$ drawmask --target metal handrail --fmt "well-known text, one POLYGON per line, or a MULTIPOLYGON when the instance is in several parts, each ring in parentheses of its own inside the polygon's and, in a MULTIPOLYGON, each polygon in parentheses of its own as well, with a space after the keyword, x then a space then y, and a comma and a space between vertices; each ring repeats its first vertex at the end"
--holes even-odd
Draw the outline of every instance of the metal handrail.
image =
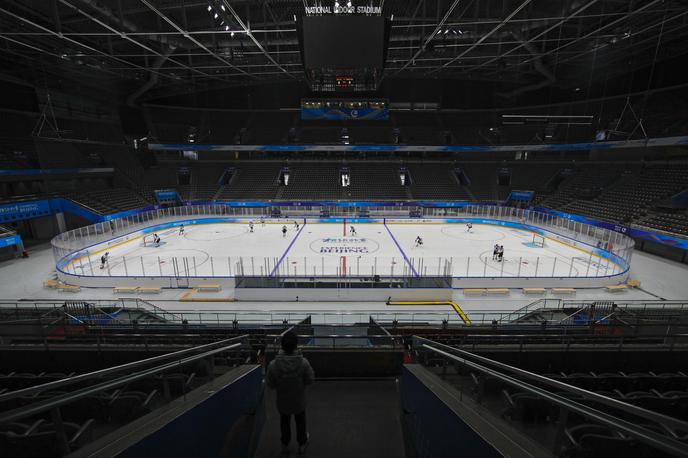
POLYGON ((371 316, 370 315, 370 320, 373 324, 377 326, 387 335, 392 338, 393 337, 389 331, 381 325, 371 316))
POLYGON ((243 335, 182 350, 124 364, 104 369, 67 378, 6 393, 0 395, 0 402, 2 402, 28 395, 71 385, 80 382, 127 370, 136 368, 150 364, 160 362, 178 357, 195 351, 241 339, 247 338, 248 334, 243 335))
MULTIPOLYGON (((352 338, 370 338, 368 337, 377 338, 389 338, 390 336, 385 334, 381 335, 374 335, 362 334, 358 335, 354 334, 326 334, 320 335, 306 334, 301 335, 297 335, 297 337, 302 338, 345 338, 343 339, 352 338)), ((269 334, 265 336, 268 338, 282 336, 280 335, 269 334)), ((397 338, 401 338, 401 336, 391 336, 392 337, 397 338)))
MULTIPOLYGON (((333 345, 336 340, 341 339, 362 339, 379 338, 390 339, 392 348, 396 348, 397 342, 399 340, 403 340, 403 336, 381 335, 372 335, 334 334, 327 334, 319 335, 306 334, 302 335, 297 335, 297 338, 307 339, 331 339, 333 345)), ((275 345, 277 342, 278 335, 273 335, 267 334, 266 339, 274 338, 275 345)), ((314 348, 318 346, 313 346, 314 348)))
MULTIPOLYGON (((506 383, 543 398, 555 404, 616 430, 620 430, 641 441, 666 452, 680 456, 688 456, 688 445, 669 437, 639 426, 635 424, 568 399, 562 396, 546 391, 507 375, 502 374, 494 370, 443 351, 423 343, 423 347, 477 370, 481 371, 506 383)), ((645 413, 655 413, 635 407, 645 413)), ((601 397, 608 400, 612 398, 601 397)), ((665 417, 672 420, 671 417, 665 417)))
POLYGON ((105 382, 78 390, 74 392, 42 401, 32 405, 17 408, 0 415, 0 424, 11 422, 62 406, 78 400, 82 398, 102 391, 124 385, 159 372, 163 372, 169 369, 177 367, 241 346, 243 343, 236 343, 219 348, 207 351, 203 353, 185 358, 121 377, 117 379, 105 382))
POLYGON ((573 317, 585 310, 585 307, 582 307, 577 309, 573 312, 560 320, 558 321, 563 324, 564 323, 571 319, 573 317))
MULTIPOLYGON (((137 309, 141 309, 147 311, 146 307, 140 307, 140 304, 144 304, 145 306, 150 307, 155 315, 162 315, 163 319, 167 319, 167 315, 172 315, 173 319, 179 321, 179 322, 183 321, 183 316, 178 315, 172 312, 170 312, 147 301, 136 297, 135 302, 137 309)), ((132 299, 121 299, 123 307, 132 299)))
MULTIPOLYGON (((315 324, 326 323, 334 323, 343 324, 351 321, 350 317, 358 317, 362 320, 367 320, 371 315, 377 321, 395 321, 399 324, 416 323, 439 323, 445 320, 453 325, 462 323, 456 313, 437 310, 399 310, 393 311, 380 309, 376 310, 367 309, 358 311, 344 310, 258 310, 254 311, 240 310, 176 310, 169 312, 162 307, 155 306, 161 311, 153 312, 168 319, 168 325, 180 324, 186 319, 190 325, 201 323, 207 326, 215 324, 220 325, 224 323, 232 324, 235 320, 247 323, 264 323, 281 324, 286 318, 290 325, 308 316, 312 317, 315 324)), ((667 311, 675 311, 675 315, 688 312, 686 301, 639 301, 620 303, 617 310, 629 312, 635 310, 650 311, 654 309, 667 311)), ((503 321, 517 316, 522 312, 498 310, 482 311, 466 311, 474 324, 489 324, 494 320, 503 321)), ((0 302, 0 310, 18 310, 24 308, 31 310, 55 310, 62 308, 63 302, 44 302, 37 300, 26 302, 16 301, 0 302)), ((109 301, 94 300, 88 302, 97 307, 121 307, 122 300, 109 301)), ((586 304, 580 301, 565 302, 565 307, 575 309, 578 313, 586 304)), ((155 327, 162 324, 141 322, 139 326, 155 327)), ((117 322, 99 324, 101 326, 117 326, 117 322)), ((131 299, 132 308, 134 308, 135 299, 131 299)), ((552 310, 546 306, 543 311, 552 310)))
MULTIPOLYGON (((626 403, 622 401, 611 398, 562 382, 500 362, 459 349, 429 340, 422 337, 414 336, 414 339, 422 340, 430 343, 432 345, 424 344, 423 346, 434 351, 442 352, 440 350, 431 346, 436 345, 460 354, 464 357, 463 361, 467 358, 473 358, 481 362, 495 366, 500 369, 512 372, 531 380, 535 381, 575 394, 581 395, 606 405, 640 417, 650 419, 659 423, 669 425, 684 431, 688 431, 688 422, 680 420, 626 403)), ((457 358, 457 356, 448 354, 457 358)), ((686 449, 688 452, 688 444, 686 449)))

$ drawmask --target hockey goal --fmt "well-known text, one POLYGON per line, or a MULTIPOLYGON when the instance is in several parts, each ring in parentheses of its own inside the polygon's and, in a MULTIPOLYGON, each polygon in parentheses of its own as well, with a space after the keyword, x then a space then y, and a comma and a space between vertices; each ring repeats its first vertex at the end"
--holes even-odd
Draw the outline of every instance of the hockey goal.
POLYGON ((545 239, 544 237, 537 234, 533 234, 532 245, 532 246, 537 247, 543 248, 545 245, 545 239))
POLYGON ((143 236, 141 240, 141 246, 150 247, 155 246, 154 239, 154 234, 150 234, 143 236))

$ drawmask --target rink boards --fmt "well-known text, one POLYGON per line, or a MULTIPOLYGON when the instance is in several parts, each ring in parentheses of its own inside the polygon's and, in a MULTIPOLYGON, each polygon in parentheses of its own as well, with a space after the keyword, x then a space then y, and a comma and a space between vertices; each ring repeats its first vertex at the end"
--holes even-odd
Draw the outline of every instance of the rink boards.
MULTIPOLYGON (((252 218, 257 236, 247 236, 249 218, 223 217, 205 217, 166 222, 128 233, 86 247, 60 259, 56 266, 59 278, 68 283, 86 287, 157 286, 168 288, 185 288, 210 282, 222 284, 225 289, 235 289, 238 278, 263 277, 270 280, 294 277, 313 278, 341 278, 337 288, 348 287, 350 295, 371 294, 373 290, 353 291, 374 277, 403 277, 414 280, 399 287, 417 289, 404 292, 407 298, 428 290, 437 297, 437 289, 476 287, 597 287, 624 281, 628 275, 628 263, 617 254, 550 229, 516 222, 482 218, 407 219, 329 218, 308 219, 305 227, 303 218, 264 218, 264 227, 258 218, 252 218), (469 252, 479 246, 492 246, 491 235, 507 240, 507 260, 500 265, 483 252, 469 252), (140 248, 142 237, 157 232, 163 239, 163 250, 153 251, 140 248), (524 246, 533 233, 546 238, 548 249, 539 251, 524 246), (222 224, 215 233, 221 239, 193 241, 193 235, 222 224), (106 270, 98 268, 99 258, 106 250, 114 255, 106 270), (176 247, 174 238, 182 224, 188 229, 184 244, 176 247), (446 278, 445 286, 417 281, 431 277, 446 278), (425 245, 419 248, 411 246, 415 234, 424 234, 425 245), (463 233, 467 221, 474 225, 474 233, 463 233), (279 238, 282 224, 289 229, 288 237, 279 238), (346 231, 355 224, 359 235, 352 237, 346 231), (295 220, 301 222, 299 233, 293 228, 295 220), (468 255, 455 257, 452 248, 468 255), (471 238, 485 236, 479 243, 471 238), (211 247, 199 251, 205 242, 211 247), (118 250, 125 254, 118 260, 118 250), (187 250, 198 255, 187 256, 187 250)), ((277 289, 276 297, 287 292, 272 280, 256 288, 277 289)), ((374 293, 387 294, 388 289, 374 293)))

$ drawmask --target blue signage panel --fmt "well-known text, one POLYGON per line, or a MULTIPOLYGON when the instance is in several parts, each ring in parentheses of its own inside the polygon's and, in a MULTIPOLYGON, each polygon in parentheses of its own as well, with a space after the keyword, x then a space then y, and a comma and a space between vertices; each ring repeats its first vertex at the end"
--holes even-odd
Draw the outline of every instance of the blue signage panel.
POLYGON ((55 168, 53 169, 0 169, 0 176, 22 175, 20 176, 29 175, 43 175, 66 174, 82 174, 105 173, 113 173, 115 168, 55 168))
POLYGON ((389 108, 378 108, 360 107, 356 108, 338 107, 336 108, 324 107, 318 108, 301 108, 301 118, 304 120, 350 120, 354 119, 367 120, 383 120, 385 121, 389 119, 389 108))
POLYGON ((175 190, 157 190, 154 191, 156 198, 159 202, 164 202, 181 200, 177 191, 175 190))
POLYGON ((534 191, 511 191, 509 195, 507 200, 518 201, 524 201, 526 202, 531 201, 534 195, 534 191))
POLYGON ((10 246, 19 245, 22 243, 21 237, 19 235, 15 234, 16 235, 12 235, 0 238, 0 248, 2 247, 6 247, 10 246))

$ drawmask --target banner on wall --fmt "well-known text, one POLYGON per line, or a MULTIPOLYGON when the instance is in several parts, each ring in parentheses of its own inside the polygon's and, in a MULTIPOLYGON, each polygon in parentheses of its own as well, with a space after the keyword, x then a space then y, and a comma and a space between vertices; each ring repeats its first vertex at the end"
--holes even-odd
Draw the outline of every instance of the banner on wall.
POLYGON ((426 152, 444 152, 448 153, 465 152, 501 152, 526 151, 542 151, 551 152, 560 151, 603 150, 623 148, 642 148, 664 146, 688 145, 688 136, 677 136, 637 140, 594 142, 561 144, 513 145, 451 145, 447 146, 439 145, 311 145, 307 144, 293 145, 248 145, 152 143, 147 146, 152 150, 164 150, 221 151, 244 151, 248 152, 261 151, 291 151, 295 152, 304 151, 367 151, 426 152))
POLYGON ((470 206, 481 206, 498 205, 498 202, 480 202, 480 203, 464 201, 266 201, 230 201, 226 202, 189 202, 185 205, 222 205, 230 207, 254 207, 258 208, 265 207, 321 207, 325 206, 344 207, 415 207, 438 208, 454 208, 470 206))
POLYGON ((316 108, 301 108, 301 119, 306 120, 349 120, 353 119, 368 120, 389 120, 389 108, 378 108, 360 107, 356 108, 338 107, 336 108, 322 107, 316 108))
POLYGON ((0 204, 0 223, 4 223, 40 217, 53 214, 54 212, 51 205, 51 200, 37 200, 35 201, 29 201, 6 204, 0 204))
POLYGON ((91 174, 114 173, 114 168, 55 168, 51 169, 0 169, 0 176, 14 176, 37 175, 48 175, 71 174, 91 174))

